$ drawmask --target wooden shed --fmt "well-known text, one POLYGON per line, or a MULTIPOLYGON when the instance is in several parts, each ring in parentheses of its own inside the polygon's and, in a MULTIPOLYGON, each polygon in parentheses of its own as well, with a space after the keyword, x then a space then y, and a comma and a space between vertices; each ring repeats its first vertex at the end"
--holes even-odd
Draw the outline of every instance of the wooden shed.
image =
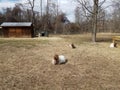
POLYGON ((5 22, 1 24, 3 35, 3 37, 33 37, 33 33, 32 24, 31 22, 5 22))

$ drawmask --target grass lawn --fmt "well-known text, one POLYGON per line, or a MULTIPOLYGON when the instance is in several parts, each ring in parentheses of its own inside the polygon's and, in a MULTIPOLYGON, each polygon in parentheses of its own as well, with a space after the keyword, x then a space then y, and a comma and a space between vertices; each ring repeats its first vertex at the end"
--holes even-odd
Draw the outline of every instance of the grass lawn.
POLYGON ((108 34, 110 33, 104 34, 102 33, 97 35, 97 40, 99 40, 95 43, 91 43, 91 36, 90 34, 78 35, 62 35, 46 37, 28 39, 22 38, 0 38, 0 90, 120 90, 120 48, 109 48, 110 43, 112 42, 111 37, 117 34, 108 34), (54 54, 63 54, 68 60, 69 61, 65 64, 61 65, 52 65, 51 63, 52 57, 53 59, 54 54), (72 43, 76 44, 77 49, 71 49, 68 45, 72 43))

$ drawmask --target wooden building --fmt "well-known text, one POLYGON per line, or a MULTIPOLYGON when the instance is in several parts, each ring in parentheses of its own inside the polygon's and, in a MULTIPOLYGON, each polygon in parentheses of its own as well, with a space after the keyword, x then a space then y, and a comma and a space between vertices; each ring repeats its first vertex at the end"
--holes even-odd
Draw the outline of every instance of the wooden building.
POLYGON ((3 35, 3 37, 26 37, 24 38, 29 37, 33 37, 33 33, 32 24, 31 22, 5 22, 1 24, 3 35))

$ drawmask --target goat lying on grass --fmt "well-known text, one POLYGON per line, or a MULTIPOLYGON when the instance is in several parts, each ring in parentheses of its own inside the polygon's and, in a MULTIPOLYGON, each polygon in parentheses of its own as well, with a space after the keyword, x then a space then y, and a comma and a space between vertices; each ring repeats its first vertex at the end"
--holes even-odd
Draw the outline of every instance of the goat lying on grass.
POLYGON ((117 47, 117 43, 111 43, 110 45, 110 49, 111 48, 117 47))
POLYGON ((76 47, 73 43, 69 45, 72 49, 75 49, 76 47))
POLYGON ((62 55, 56 55, 58 54, 54 55, 54 57, 52 61, 52 64, 56 65, 59 64, 65 64, 67 62, 67 58, 66 60, 65 57, 62 55))

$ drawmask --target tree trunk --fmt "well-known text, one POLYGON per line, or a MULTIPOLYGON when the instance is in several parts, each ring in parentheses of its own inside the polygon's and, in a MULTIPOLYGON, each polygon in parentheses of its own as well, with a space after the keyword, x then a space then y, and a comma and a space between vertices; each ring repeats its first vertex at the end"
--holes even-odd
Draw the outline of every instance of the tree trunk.
POLYGON ((32 0, 28 0, 29 4, 30 4, 32 13, 32 17, 31 21, 33 25, 32 24, 33 31, 33 35, 35 35, 35 26, 34 28, 35 24, 35 15, 34 10, 35 0, 30 1, 32 0))
POLYGON ((41 20, 42 18, 42 0, 40 0, 40 4, 41 14, 41 20))
POLYGON ((92 39, 93 42, 96 42, 96 37, 97 29, 97 25, 98 19, 97 21, 98 11, 98 4, 99 0, 94 0, 94 9, 93 13, 94 11, 93 16, 93 26, 92 39))

